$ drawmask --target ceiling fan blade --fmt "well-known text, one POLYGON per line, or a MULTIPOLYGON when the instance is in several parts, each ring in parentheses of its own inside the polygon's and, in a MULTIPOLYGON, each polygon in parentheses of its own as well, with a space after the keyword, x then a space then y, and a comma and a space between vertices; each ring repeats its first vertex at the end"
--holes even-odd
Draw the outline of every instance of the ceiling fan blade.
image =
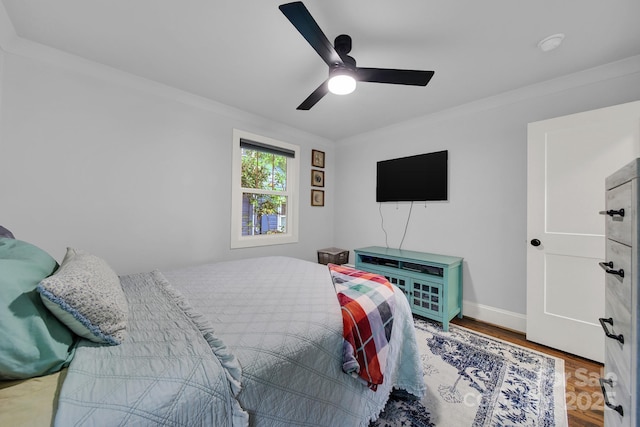
POLYGON ((370 82, 396 84, 422 86, 426 86, 434 74, 434 71, 407 70, 393 69, 367 68, 357 67, 357 80, 361 81, 370 82))
POLYGON ((328 87, 328 80, 324 82, 301 103, 297 108, 297 110, 308 110, 312 107, 323 97, 329 92, 328 87))
POLYGON ((281 11, 328 65, 341 64, 342 61, 331 42, 327 38, 303 3, 298 1, 278 6, 281 11))

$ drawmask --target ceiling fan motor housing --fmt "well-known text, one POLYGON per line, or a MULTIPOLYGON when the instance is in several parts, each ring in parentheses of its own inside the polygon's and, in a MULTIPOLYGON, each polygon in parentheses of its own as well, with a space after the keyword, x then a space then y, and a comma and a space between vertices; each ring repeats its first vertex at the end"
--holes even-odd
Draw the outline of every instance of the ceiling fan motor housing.
POLYGON ((350 36, 345 34, 337 36, 334 42, 334 48, 342 60, 342 64, 337 63, 330 66, 329 69, 329 77, 337 73, 342 74, 348 74, 355 78, 357 78, 356 60, 347 54, 351 51, 352 45, 352 40, 350 36))
POLYGON ((345 34, 343 34, 336 37, 334 43, 334 47, 335 49, 341 57, 347 54, 351 51, 352 47, 352 40, 350 36, 345 34))
POLYGON ((355 79, 356 73, 356 60, 352 57, 348 55, 343 55, 343 63, 334 64, 329 67, 329 74, 330 76, 336 72, 339 72, 343 74, 346 73, 352 74, 355 79))

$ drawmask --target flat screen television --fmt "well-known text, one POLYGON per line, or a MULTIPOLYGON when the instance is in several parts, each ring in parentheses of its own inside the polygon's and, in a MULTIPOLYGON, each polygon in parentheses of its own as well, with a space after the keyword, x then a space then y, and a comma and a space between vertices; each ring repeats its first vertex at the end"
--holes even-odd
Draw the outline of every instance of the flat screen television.
POLYGON ((448 150, 435 152, 381 161, 377 162, 376 202, 421 201, 448 201, 448 150))

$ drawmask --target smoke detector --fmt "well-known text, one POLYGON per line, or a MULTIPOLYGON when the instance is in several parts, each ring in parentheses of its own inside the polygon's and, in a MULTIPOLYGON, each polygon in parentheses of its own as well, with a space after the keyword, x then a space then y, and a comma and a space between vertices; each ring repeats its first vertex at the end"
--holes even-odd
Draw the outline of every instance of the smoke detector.
POLYGON ((565 37, 564 33, 559 33, 547 37, 541 40, 538 44, 539 49, 544 52, 547 52, 555 49, 560 46, 565 37))

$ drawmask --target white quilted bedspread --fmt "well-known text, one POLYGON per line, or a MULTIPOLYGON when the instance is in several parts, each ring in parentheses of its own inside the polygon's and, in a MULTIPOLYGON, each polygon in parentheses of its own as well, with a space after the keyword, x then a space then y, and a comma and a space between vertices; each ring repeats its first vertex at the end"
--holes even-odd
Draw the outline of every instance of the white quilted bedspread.
POLYGON ((171 287, 159 272, 122 277, 121 281, 129 306, 129 335, 123 344, 116 346, 103 346, 83 339, 79 345, 61 389, 55 421, 55 425, 64 427, 75 426, 241 426, 247 424, 248 418, 235 399, 234 390, 238 392, 239 367, 236 361, 226 353, 223 345, 212 335, 205 322, 198 322, 197 316, 171 287))
POLYGON ((404 295, 395 288, 397 304, 384 383, 374 393, 358 380, 342 372, 342 319, 339 305, 327 266, 287 257, 266 257, 223 262, 164 272, 169 282, 184 295, 189 302, 210 321, 216 336, 221 338, 240 363, 242 370, 242 389, 238 395, 239 404, 249 413, 249 423, 253 426, 367 426, 370 420, 376 419, 393 387, 403 389, 421 397, 425 390, 410 308, 404 295))

